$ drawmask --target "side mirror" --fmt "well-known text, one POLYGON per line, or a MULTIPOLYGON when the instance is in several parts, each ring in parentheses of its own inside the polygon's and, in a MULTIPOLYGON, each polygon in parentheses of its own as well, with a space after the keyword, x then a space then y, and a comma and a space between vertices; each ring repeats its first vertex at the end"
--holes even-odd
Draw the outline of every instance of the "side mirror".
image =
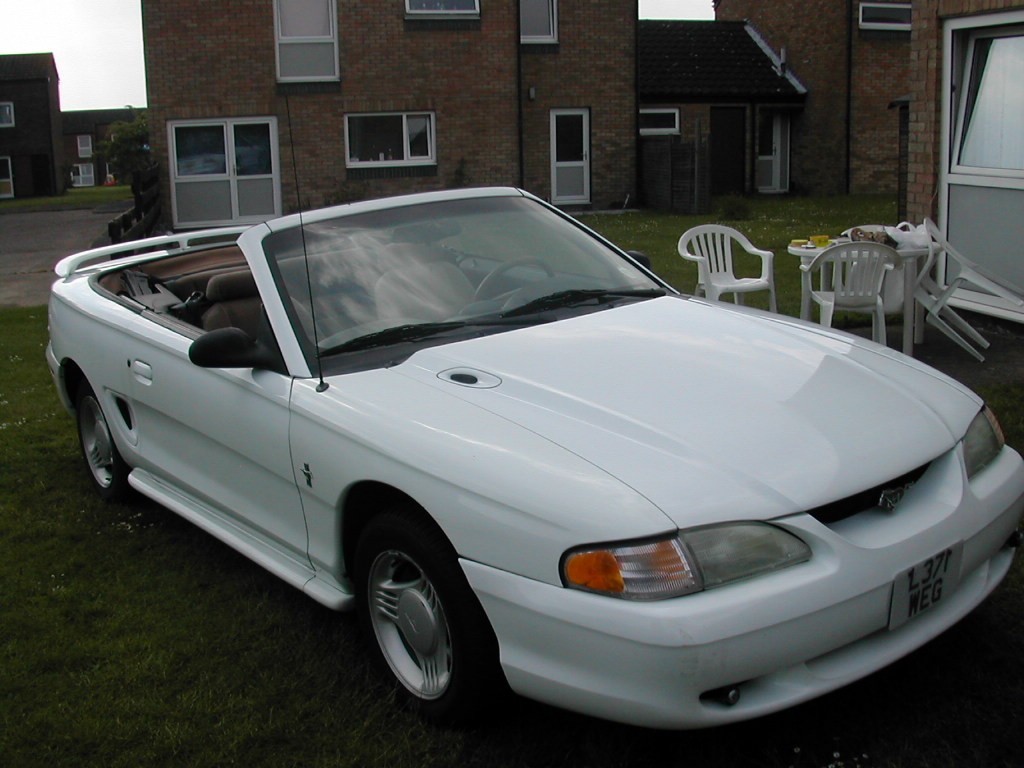
POLYGON ((282 367, 282 362, 276 350, 254 339, 241 329, 233 327, 228 327, 210 331, 197 338, 189 347, 189 358, 194 365, 207 368, 261 368, 279 371, 282 367))
POLYGON ((635 250, 629 250, 625 252, 647 270, 653 272, 652 265, 649 257, 643 252, 635 250))

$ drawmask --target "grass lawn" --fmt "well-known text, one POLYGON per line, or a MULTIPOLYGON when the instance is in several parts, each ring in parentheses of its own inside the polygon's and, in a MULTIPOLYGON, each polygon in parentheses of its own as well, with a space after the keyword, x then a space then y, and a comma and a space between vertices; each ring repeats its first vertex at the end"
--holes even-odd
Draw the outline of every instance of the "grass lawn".
POLYGON ((106 204, 127 202, 126 208, 130 207, 133 199, 131 187, 126 185, 71 188, 61 196, 20 198, 0 201, 0 216, 5 212, 20 212, 24 211, 69 208, 93 208, 106 204))
MULTIPOLYGON (((58 403, 43 357, 46 338, 45 308, 0 309, 0 764, 7 766, 409 766, 575 766, 754 766, 766 768, 846 766, 1019 766, 1024 718, 1024 569, 1018 560, 1008 580, 983 607, 927 647, 874 676, 793 710, 741 725, 698 732, 664 733, 605 723, 517 699, 487 727, 462 731, 435 728, 396 708, 386 685, 368 665, 351 616, 329 612, 173 514, 142 499, 127 505, 103 505, 91 492, 71 420, 58 403)), ((785 258, 788 239, 883 218, 885 201, 838 198, 818 206, 796 200, 755 208, 752 219, 738 223, 756 244, 785 258)), ((629 213, 587 217, 587 222, 624 246, 645 250, 673 284, 689 291, 695 278, 674 254, 675 242, 691 218, 629 213)), ((1012 443, 1022 445, 1022 384, 1011 382, 983 394, 997 406, 1012 443)), ((796 315, 799 285, 786 287, 783 311, 796 315)))

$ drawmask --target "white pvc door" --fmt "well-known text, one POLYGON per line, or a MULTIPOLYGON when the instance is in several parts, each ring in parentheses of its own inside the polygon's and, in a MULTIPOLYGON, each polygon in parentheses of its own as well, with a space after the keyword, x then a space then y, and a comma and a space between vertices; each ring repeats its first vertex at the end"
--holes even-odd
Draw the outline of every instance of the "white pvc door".
POLYGON ((757 181, 758 191, 764 193, 774 193, 789 192, 789 143, 790 125, 788 113, 779 111, 761 111, 759 118, 757 173, 757 181))
POLYGON ((558 204, 590 203, 589 109, 566 109, 551 111, 551 160, 552 202, 558 204))

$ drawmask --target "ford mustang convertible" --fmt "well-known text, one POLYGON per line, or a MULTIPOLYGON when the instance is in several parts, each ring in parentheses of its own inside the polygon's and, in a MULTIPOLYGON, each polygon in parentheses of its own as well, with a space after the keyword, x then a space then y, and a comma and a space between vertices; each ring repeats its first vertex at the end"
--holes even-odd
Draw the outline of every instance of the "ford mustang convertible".
POLYGON ((61 260, 50 300, 48 362, 63 402, 76 419, 84 459, 97 492, 110 501, 136 491, 183 516, 324 605, 357 612, 371 650, 400 693, 436 722, 459 722, 485 711, 506 691, 597 717, 658 728, 699 728, 758 716, 810 699, 870 674, 919 647, 969 613, 999 584, 1012 564, 1024 502, 1024 466, 981 399, 953 380, 893 350, 800 320, 679 294, 644 264, 553 207, 519 189, 491 188, 408 196, 291 215, 248 228, 205 230, 87 251, 61 260))

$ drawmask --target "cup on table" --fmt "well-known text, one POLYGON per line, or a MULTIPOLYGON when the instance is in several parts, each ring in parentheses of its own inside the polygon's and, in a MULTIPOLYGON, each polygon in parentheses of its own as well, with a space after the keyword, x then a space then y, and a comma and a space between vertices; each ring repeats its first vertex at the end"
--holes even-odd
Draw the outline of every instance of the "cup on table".
POLYGON ((812 235, 809 239, 814 246, 818 248, 822 248, 827 247, 830 243, 830 237, 827 235, 812 235))

